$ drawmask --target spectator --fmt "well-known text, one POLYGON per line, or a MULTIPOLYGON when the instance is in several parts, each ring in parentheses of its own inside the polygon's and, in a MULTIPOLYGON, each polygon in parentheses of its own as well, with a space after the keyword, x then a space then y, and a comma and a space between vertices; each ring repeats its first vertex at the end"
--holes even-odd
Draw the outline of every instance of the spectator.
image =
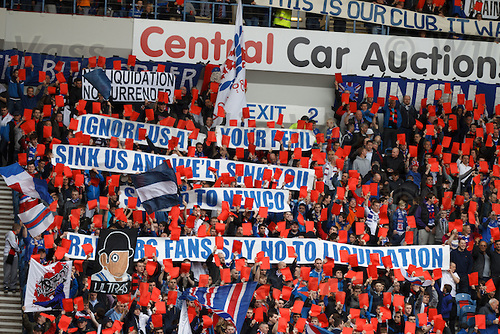
POLYGON ((469 282, 468 278, 468 274, 472 273, 472 267, 473 263, 472 254, 466 249, 467 245, 465 239, 460 239, 458 244, 458 248, 452 251, 450 257, 451 262, 456 263, 456 271, 460 278, 460 282, 458 283, 457 292, 468 292, 469 282))

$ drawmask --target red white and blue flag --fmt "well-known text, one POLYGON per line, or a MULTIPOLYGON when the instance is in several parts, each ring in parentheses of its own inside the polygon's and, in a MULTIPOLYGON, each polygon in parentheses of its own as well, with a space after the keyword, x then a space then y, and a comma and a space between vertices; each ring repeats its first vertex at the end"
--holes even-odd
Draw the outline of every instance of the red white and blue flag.
POLYGON ((49 207, 45 206, 42 202, 36 205, 23 212, 20 209, 19 218, 27 229, 30 234, 34 237, 39 235, 46 231, 50 227, 54 221, 54 215, 51 211, 49 207))
POLYGON ((25 212, 39 204, 40 202, 38 199, 29 197, 30 196, 22 195, 21 196, 19 203, 19 212, 21 213, 25 212))
POLYGON ((245 61, 245 55, 243 29, 242 4, 241 0, 237 0, 238 4, 235 25, 235 29, 234 42, 231 48, 226 61, 221 67, 221 80, 214 111, 214 125, 220 125, 222 121, 222 117, 217 117, 219 106, 225 110, 226 124, 231 120, 241 120, 243 108, 247 107, 246 96, 245 61))
POLYGON ((256 282, 248 282, 244 283, 238 283, 208 288, 202 287, 192 288, 184 292, 182 298, 190 300, 195 300, 205 307, 211 309, 214 313, 228 321, 231 321, 235 326, 237 333, 239 333, 244 321, 257 284, 256 282))
POLYGON ((325 329, 311 324, 307 324, 305 328, 305 333, 308 334, 331 334, 333 333, 325 329))
POLYGON ((0 167, 0 175, 2 175, 7 185, 12 189, 18 192, 31 197, 41 199, 49 204, 53 202, 53 200, 48 191, 47 181, 35 178, 34 178, 17 163, 4 167, 0 167))

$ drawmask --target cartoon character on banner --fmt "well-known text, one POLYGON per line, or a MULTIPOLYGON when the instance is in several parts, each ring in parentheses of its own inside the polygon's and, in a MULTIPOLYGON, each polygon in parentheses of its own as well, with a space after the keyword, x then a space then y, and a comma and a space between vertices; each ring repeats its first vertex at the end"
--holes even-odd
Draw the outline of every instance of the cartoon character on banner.
POLYGON ((102 269, 91 276, 91 281, 123 282, 131 281, 131 276, 128 272, 130 259, 134 257, 134 250, 131 246, 131 241, 128 235, 121 231, 113 231, 106 236, 102 249, 98 251, 98 261, 102 269))

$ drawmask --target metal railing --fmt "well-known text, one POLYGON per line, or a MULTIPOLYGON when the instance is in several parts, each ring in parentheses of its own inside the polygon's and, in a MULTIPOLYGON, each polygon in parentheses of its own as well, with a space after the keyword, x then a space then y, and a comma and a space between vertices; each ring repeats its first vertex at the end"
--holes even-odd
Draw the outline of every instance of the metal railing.
MULTIPOLYGON (((186 0, 183 6, 178 6, 174 0, 157 0, 146 4, 141 0, 133 0, 129 3, 125 3, 125 0, 35 0, 34 4, 29 0, 0 0, 3 7, 13 10, 67 14, 118 17, 158 19, 163 20, 178 19, 184 21, 193 21, 202 19, 207 22, 218 23, 232 23, 232 12, 236 12, 235 3, 194 0, 186 0), (215 11, 221 7, 225 8, 226 16, 221 17, 215 11), (186 8, 194 8, 197 15, 193 15, 186 8)), ((256 25, 266 27, 273 27, 273 7, 243 4, 246 25, 256 25), (249 20, 250 15, 245 14, 249 12, 259 13, 253 16, 253 20, 249 20)), ((292 18, 292 28, 303 29, 322 30, 329 31, 330 17, 307 17, 306 12, 294 11, 297 15, 292 18)), ((353 32, 356 32, 356 22, 353 20, 353 32)))

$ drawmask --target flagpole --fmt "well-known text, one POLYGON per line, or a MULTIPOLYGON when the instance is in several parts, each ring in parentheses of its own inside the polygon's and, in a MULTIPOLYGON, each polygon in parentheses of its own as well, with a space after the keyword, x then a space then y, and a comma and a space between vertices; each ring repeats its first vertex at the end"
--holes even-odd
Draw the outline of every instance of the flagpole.
POLYGON ((245 51, 243 28, 243 8, 241 0, 237 0, 238 5, 235 23, 235 31, 232 45, 225 62, 221 66, 221 80, 214 109, 214 125, 220 125, 225 117, 227 126, 230 120, 241 120, 242 116, 242 110, 247 106, 246 99, 246 79, 244 55, 245 51))

